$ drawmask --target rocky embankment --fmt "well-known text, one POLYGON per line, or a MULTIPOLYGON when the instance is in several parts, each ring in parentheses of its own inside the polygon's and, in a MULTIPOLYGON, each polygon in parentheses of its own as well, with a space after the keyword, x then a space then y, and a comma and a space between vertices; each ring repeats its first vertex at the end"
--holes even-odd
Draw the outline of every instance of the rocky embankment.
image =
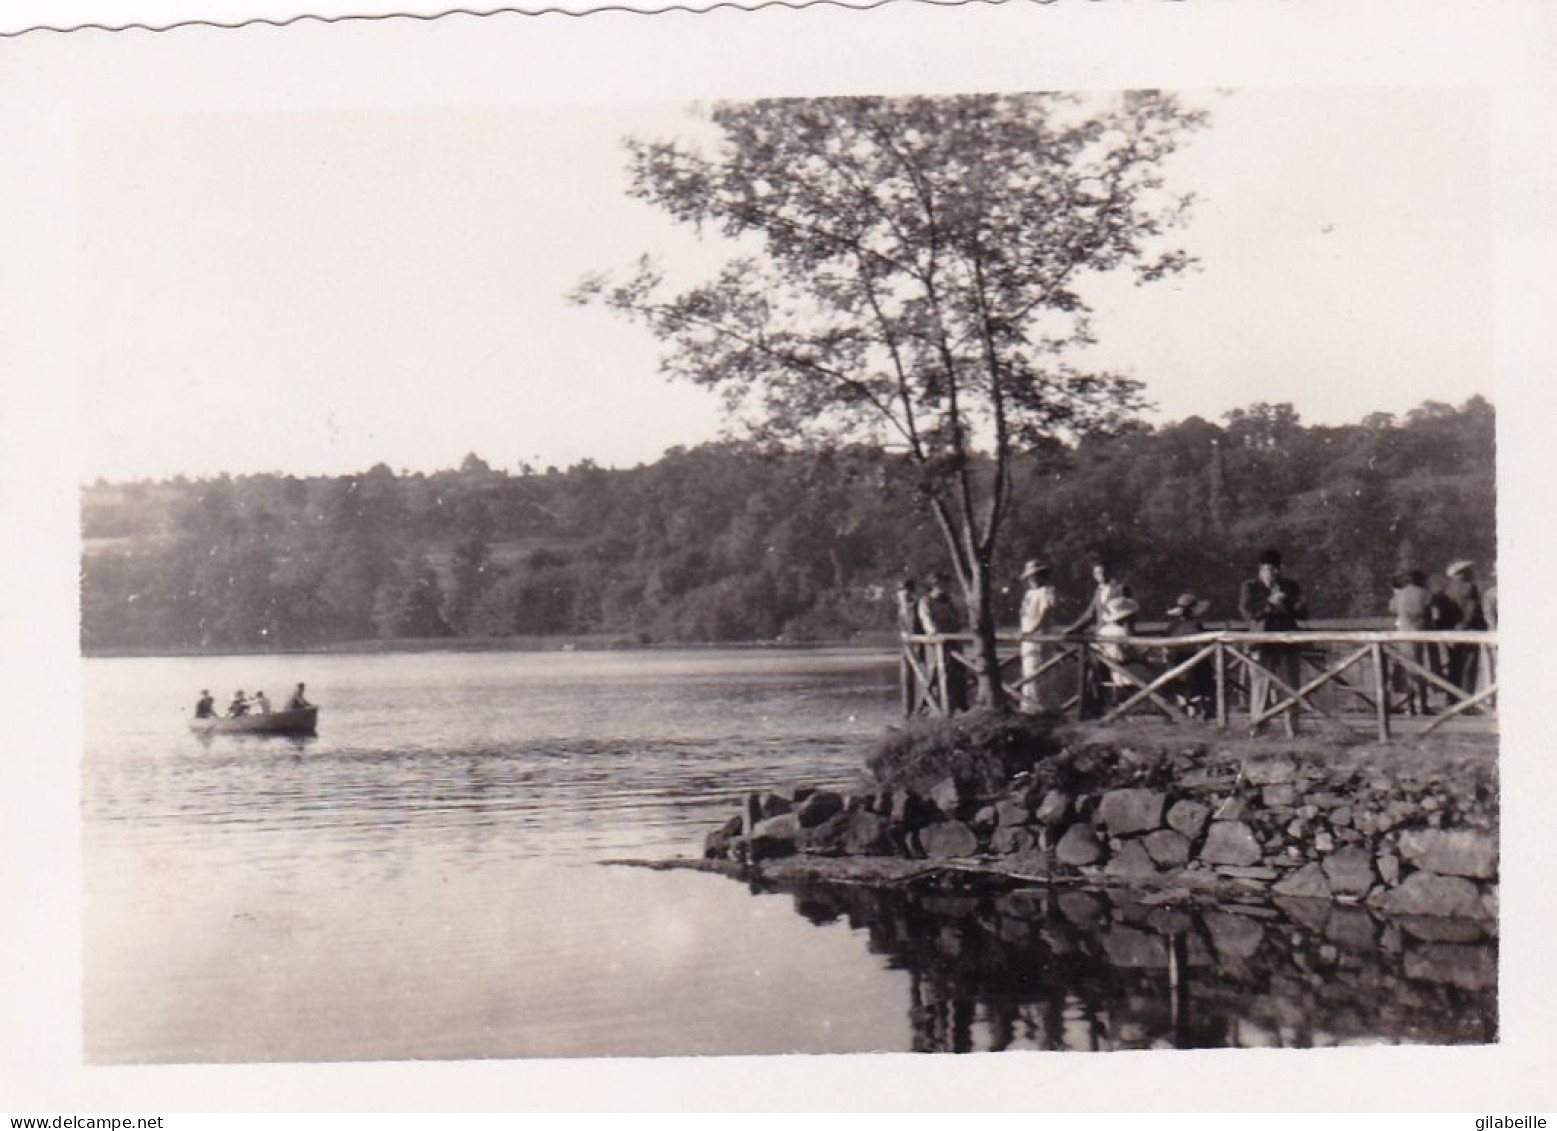
MULTIPOLYGON (((794 856, 839 859, 830 872, 847 879, 848 861, 887 858, 989 864, 1023 878, 1124 887, 1251 890, 1279 897, 1361 903, 1382 914, 1496 921, 1498 884, 1496 748, 1490 742, 1363 744, 1322 738, 1233 740, 1182 727, 1057 730, 1024 768, 995 774, 963 757, 943 760, 952 769, 934 781, 922 757, 909 774, 878 773, 877 783, 853 793, 807 788, 751 794, 737 813, 707 836, 704 858, 754 866, 794 856)), ((1003 771, 1025 760, 1007 748, 999 761, 1003 771)))

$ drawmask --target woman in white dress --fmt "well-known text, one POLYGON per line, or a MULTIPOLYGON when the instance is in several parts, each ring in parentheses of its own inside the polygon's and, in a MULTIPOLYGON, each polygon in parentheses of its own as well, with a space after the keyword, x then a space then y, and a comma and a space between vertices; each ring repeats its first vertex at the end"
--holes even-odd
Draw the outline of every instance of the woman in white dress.
POLYGON ((1028 560, 1023 567, 1021 579, 1026 586, 1020 612, 1020 627, 1023 638, 1020 647, 1023 682, 1021 686, 1021 709, 1027 713, 1039 713, 1042 707, 1036 676, 1049 653, 1049 646, 1026 637, 1052 632, 1057 597, 1055 588, 1048 580, 1049 568, 1035 560, 1028 560))

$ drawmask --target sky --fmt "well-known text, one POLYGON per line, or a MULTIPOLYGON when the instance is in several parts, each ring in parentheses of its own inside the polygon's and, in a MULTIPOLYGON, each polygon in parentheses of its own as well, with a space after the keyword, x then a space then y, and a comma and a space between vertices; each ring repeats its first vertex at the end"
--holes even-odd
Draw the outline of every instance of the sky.
MULTIPOLYGON (((384 463, 395 469, 437 470, 476 452, 495 467, 635 464, 720 435, 723 420, 710 393, 660 376, 654 338, 601 309, 572 307, 565 296, 585 274, 653 253, 689 278, 712 272, 723 251, 714 237, 702 242, 625 193, 624 136, 683 137, 705 128, 683 102, 540 106, 328 108, 94 115, 77 130, 79 237, 75 253, 86 480, 272 471, 340 474, 384 463)), ((1178 241, 1200 260, 1193 273, 1145 288, 1120 277, 1089 284, 1100 345, 1075 360, 1142 379, 1157 422, 1221 414, 1258 401, 1291 402, 1307 422, 1348 423, 1376 411, 1403 413, 1427 398, 1456 404, 1492 389, 1492 221, 1487 108, 1461 90, 1272 90, 1184 91, 1214 119, 1168 167, 1170 185, 1200 198, 1178 241)))

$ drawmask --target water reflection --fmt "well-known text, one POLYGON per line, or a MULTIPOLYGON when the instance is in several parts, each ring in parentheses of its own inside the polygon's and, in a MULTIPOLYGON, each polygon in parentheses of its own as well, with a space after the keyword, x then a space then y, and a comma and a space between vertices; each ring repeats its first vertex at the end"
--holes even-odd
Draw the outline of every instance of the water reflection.
POLYGON ((868 933, 870 949, 912 977, 906 1006, 914 1051, 1184 1049, 1222 1047, 1312 1047, 1380 1043, 1474 1044, 1496 1041, 1496 944, 1478 924, 1428 920, 1379 921, 1362 908, 1288 900, 1279 910, 1255 904, 1212 908, 1155 906, 1103 892, 1015 888, 989 877, 949 874, 908 888, 883 890, 833 883, 760 883, 758 889, 791 893, 798 913, 816 925, 843 922, 868 933))
POLYGON ((701 652, 637 654, 256 657, 88 662, 82 797, 86 921, 83 971, 84 1039, 94 1062, 384 1059, 1020 1048, 1079 1048, 1491 1040, 1495 1035, 1493 944, 1472 927, 1382 925, 1358 909, 1197 911, 1144 907, 1073 890, 1045 894, 944 884, 894 892, 814 886, 756 899, 721 877, 594 867, 601 858, 687 855, 749 789, 849 783, 896 708, 895 656, 701 652), (327 706, 316 739, 190 734, 182 689, 295 683, 301 677, 327 706))

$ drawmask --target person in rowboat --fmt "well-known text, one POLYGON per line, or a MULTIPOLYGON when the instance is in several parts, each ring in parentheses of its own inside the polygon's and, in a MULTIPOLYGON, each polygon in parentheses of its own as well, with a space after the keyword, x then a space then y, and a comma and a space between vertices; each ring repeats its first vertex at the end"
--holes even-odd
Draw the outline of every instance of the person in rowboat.
POLYGON ((305 684, 300 682, 287 703, 286 709, 290 711, 311 708, 312 704, 305 698, 305 684))
POLYGON ((214 701, 208 690, 202 689, 195 708, 195 718, 210 718, 215 716, 214 701))
POLYGON ((259 690, 251 701, 251 706, 254 712, 259 714, 266 715, 271 714, 271 708, 270 703, 263 690, 259 690))
POLYGON ((228 708, 227 717, 232 718, 241 717, 249 714, 249 702, 244 692, 240 688, 235 694, 228 708))

